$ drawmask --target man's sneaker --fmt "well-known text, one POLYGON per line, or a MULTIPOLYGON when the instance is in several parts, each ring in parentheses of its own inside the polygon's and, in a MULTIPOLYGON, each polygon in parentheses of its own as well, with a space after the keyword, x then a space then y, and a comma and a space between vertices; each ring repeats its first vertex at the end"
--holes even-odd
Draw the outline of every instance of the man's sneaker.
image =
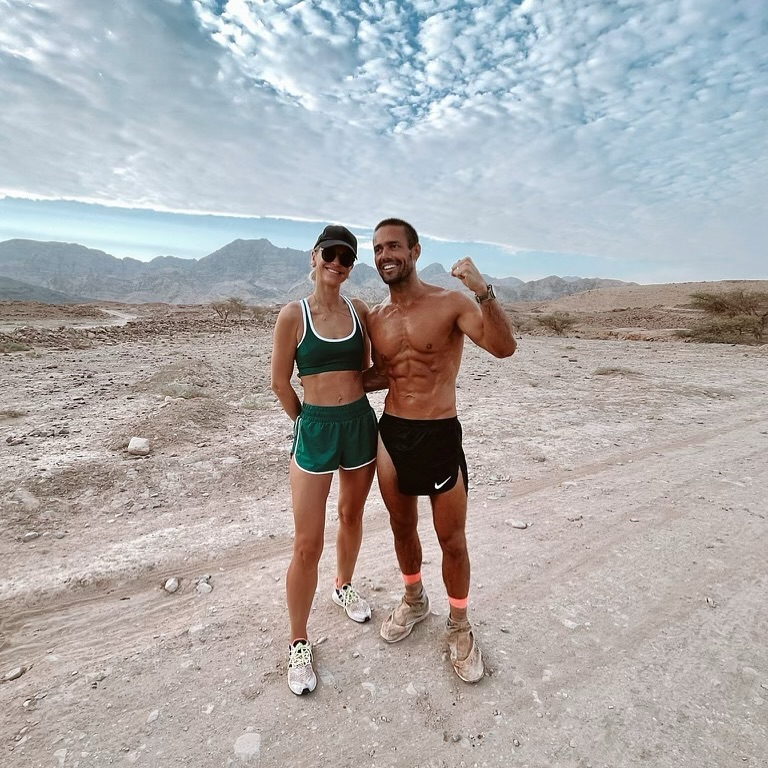
POLYGON ((307 640, 301 639, 293 642, 289 647, 288 684, 291 691, 299 696, 306 692, 313 692, 316 686, 317 680, 312 664, 312 649, 310 644, 307 640))
POLYGON ((356 622, 361 623, 367 622, 371 617, 371 610, 366 600, 359 595, 349 582, 340 588, 335 587, 332 594, 332 599, 334 603, 345 609, 346 613, 350 619, 356 622))
POLYGON ((429 600, 426 592, 422 591, 421 597, 414 602, 407 602, 405 595, 402 599, 400 604, 394 609, 383 623, 380 632, 382 638, 389 643, 397 642, 408 636, 415 625, 428 617, 430 612, 429 600))
POLYGON ((451 662, 457 675, 466 682, 474 683, 480 680, 484 674, 484 668, 482 654, 473 635, 470 622, 466 620, 456 621, 449 617, 447 621, 448 644, 451 662))

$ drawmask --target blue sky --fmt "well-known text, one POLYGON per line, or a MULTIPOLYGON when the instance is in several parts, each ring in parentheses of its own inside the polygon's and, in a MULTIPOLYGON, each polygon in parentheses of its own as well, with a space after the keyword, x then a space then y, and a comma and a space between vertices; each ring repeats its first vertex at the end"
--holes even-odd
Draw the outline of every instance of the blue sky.
POLYGON ((363 259, 370 262, 371 226, 386 215, 411 220, 424 238, 423 264, 472 255, 485 273, 531 280, 552 274, 611 277, 642 283, 768 277, 768 4, 762 0, 511 0, 379 2, 264 0, 56 0, 0 0, 0 240, 16 237, 77 242, 123 257, 203 256, 235 238, 266 237, 277 245, 308 249, 324 222, 345 223, 360 236, 363 259))

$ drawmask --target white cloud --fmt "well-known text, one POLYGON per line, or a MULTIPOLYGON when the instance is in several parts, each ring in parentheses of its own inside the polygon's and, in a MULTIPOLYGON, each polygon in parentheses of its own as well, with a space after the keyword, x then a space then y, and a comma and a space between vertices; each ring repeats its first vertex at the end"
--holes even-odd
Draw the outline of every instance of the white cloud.
POLYGON ((0 138, 4 161, 0 192, 97 200, 155 207, 365 222, 393 213, 408 216, 423 232, 459 240, 485 240, 519 248, 583 253, 659 263, 673 259, 695 270, 729 255, 747 270, 764 258, 764 202, 768 194, 768 40, 765 4, 750 0, 647 3, 642 1, 577 0, 460 2, 321 2, 133 0, 130 4, 67 0, 0 0, 0 64, 6 74, 0 81, 0 138))

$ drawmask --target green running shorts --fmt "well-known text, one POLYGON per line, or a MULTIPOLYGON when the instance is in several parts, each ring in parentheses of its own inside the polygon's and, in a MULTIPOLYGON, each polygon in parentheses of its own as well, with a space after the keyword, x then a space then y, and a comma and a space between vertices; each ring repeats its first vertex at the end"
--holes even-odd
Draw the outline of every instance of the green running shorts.
POLYGON ((294 436, 291 454, 296 464, 301 470, 313 474, 329 474, 339 468, 350 470, 358 469, 373 462, 376 458, 378 433, 376 416, 365 395, 357 401, 339 406, 319 406, 304 403, 299 416, 294 424, 294 436))

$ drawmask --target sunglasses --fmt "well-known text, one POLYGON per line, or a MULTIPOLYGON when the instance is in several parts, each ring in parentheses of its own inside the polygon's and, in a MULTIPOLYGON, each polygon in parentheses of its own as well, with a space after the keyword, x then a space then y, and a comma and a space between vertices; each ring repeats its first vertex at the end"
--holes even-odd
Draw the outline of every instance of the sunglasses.
POLYGON ((321 248, 321 255, 324 262, 330 263, 337 259, 343 268, 351 268, 356 258, 352 252, 345 248, 338 246, 339 247, 321 248))

